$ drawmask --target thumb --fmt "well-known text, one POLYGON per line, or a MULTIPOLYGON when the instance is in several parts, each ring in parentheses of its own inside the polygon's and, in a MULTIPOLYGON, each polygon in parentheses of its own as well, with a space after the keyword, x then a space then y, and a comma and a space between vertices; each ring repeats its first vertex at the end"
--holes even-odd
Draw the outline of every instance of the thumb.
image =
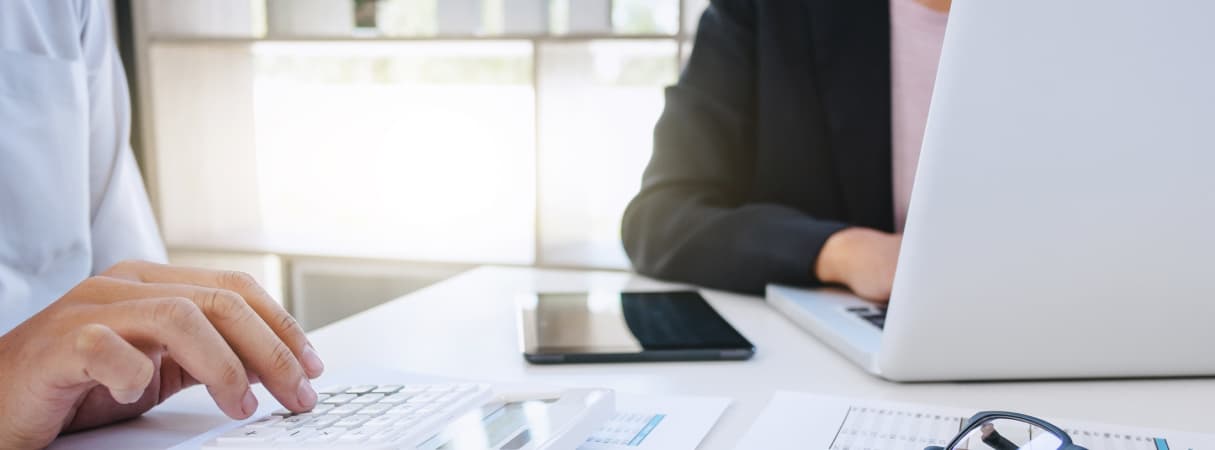
POLYGON ((65 368, 65 381, 82 384, 94 381, 106 387, 115 401, 121 404, 130 404, 140 399, 152 380, 155 368, 151 359, 108 327, 98 324, 90 324, 80 327, 74 334, 73 339, 68 339, 72 346, 73 358, 67 358, 68 364, 65 368))

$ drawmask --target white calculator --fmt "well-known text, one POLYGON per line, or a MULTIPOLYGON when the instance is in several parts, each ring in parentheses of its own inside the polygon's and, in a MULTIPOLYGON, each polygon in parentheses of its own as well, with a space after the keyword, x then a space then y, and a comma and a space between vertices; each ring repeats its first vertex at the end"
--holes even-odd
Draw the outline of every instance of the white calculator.
POLYGON ((482 384, 436 384, 432 385, 382 385, 338 386, 318 391, 318 404, 312 411, 298 414, 284 410, 250 421, 207 442, 202 448, 213 450, 304 448, 394 449, 427 450, 550 450, 574 449, 614 414, 614 396, 611 390, 572 390, 553 395, 509 400, 495 395, 490 386, 482 384))

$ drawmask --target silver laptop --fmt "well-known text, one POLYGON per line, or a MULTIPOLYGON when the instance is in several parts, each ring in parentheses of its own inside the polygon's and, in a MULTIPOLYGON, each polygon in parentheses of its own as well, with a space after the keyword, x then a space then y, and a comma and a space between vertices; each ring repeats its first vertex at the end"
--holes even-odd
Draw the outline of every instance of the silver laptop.
POLYGON ((1137 0, 957 0, 953 5, 889 310, 881 310, 844 292, 769 286, 767 300, 787 316, 872 373, 891 380, 907 381, 1215 375, 1215 184, 1215 26, 1215 1, 1144 2, 1137 0))

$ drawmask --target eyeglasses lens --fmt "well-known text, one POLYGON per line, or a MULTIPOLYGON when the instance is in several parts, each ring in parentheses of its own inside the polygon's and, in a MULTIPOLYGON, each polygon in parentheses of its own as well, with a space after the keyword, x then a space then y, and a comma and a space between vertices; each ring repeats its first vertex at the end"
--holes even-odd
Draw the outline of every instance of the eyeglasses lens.
POLYGON ((1029 423, 1010 419, 996 419, 984 423, 968 433, 954 446, 949 450, 1059 450, 1062 445, 1061 439, 1050 432, 1029 423))

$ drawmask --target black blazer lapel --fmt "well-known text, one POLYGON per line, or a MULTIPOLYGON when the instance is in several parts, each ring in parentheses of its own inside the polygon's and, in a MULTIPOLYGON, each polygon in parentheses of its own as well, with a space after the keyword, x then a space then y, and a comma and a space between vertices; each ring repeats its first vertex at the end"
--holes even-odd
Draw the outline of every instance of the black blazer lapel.
POLYGON ((889 5, 887 0, 810 0, 805 2, 810 17, 815 78, 828 123, 830 143, 839 175, 844 206, 850 223, 893 231, 893 199, 891 173, 891 94, 889 5))

